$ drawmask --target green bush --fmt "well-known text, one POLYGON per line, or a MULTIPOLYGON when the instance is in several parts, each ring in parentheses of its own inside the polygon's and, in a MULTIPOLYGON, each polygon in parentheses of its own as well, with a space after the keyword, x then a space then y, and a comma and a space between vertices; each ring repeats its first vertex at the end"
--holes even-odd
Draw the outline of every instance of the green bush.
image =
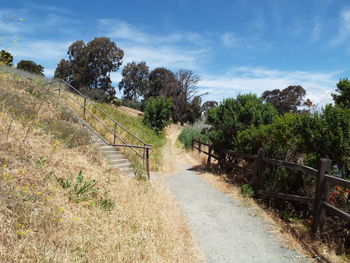
POLYGON ((277 110, 270 104, 264 103, 262 99, 253 94, 246 94, 244 95, 238 95, 236 99, 230 98, 225 100, 217 107, 208 110, 207 121, 212 127, 211 131, 209 135, 210 139, 213 143, 216 149, 234 149, 234 139, 238 131, 243 130, 252 126, 257 126, 261 124, 270 124, 277 115, 277 110))
POLYGON ((152 97, 148 99, 147 104, 145 109, 145 113, 143 121, 145 125, 146 125, 152 129, 159 133, 167 126, 172 122, 170 122, 170 118, 172 115, 172 109, 173 105, 172 100, 171 98, 161 97, 152 97))
POLYGON ((237 137, 232 141, 237 151, 255 155, 261 147, 265 150, 265 155, 272 158, 285 160, 288 161, 296 161, 297 156, 300 151, 300 146, 303 142, 303 138, 300 132, 301 120, 304 116, 289 113, 278 117, 270 124, 253 127, 237 132, 237 137))
POLYGON ((325 106, 322 112, 311 115, 308 115, 303 118, 299 133, 303 136, 303 144, 301 144, 301 150, 309 156, 309 160, 311 164, 319 163, 319 158, 329 158, 341 169, 344 177, 347 175, 350 165, 350 109, 344 109, 330 104, 325 106))

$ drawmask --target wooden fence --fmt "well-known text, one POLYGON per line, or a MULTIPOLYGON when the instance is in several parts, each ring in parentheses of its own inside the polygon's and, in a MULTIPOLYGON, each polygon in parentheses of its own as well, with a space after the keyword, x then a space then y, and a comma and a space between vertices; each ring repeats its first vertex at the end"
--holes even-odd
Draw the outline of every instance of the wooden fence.
POLYGON ((313 233, 322 232, 327 216, 326 218, 327 213, 338 217, 350 223, 350 214, 343 211, 328 203, 327 203, 330 186, 340 186, 350 188, 350 181, 326 174, 331 168, 331 160, 323 158, 321 159, 319 169, 317 170, 313 168, 299 164, 268 158, 266 158, 263 149, 259 149, 257 155, 252 155, 236 152, 229 150, 222 150, 220 155, 224 155, 244 159, 249 159, 255 163, 254 167, 250 169, 240 166, 233 162, 227 162, 214 153, 212 145, 193 139, 192 142, 192 150, 197 149, 199 153, 203 153, 208 155, 207 164, 210 165, 213 158, 221 162, 225 162, 228 167, 234 168, 251 175, 250 184, 258 195, 274 198, 300 202, 303 203, 310 203, 313 205, 312 214, 312 226, 311 230, 313 233), (261 189, 257 189, 260 177, 265 165, 270 165, 282 167, 294 171, 299 171, 303 173, 316 178, 316 185, 314 195, 313 197, 308 197, 290 194, 271 192, 261 189))

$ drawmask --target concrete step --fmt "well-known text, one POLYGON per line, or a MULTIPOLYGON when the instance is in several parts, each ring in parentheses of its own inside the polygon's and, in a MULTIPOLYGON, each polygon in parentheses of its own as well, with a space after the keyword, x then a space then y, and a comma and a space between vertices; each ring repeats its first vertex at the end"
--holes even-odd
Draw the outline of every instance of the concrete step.
POLYGON ((130 167, 130 162, 126 159, 111 159, 107 160, 110 161, 108 162, 114 165, 129 165, 130 167))

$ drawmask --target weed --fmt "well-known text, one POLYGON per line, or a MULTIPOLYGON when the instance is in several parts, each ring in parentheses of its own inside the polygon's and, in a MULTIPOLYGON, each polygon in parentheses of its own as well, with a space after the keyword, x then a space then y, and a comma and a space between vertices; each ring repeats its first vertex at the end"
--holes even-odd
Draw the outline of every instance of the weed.
POLYGON ((40 158, 35 161, 37 162, 35 162, 38 167, 42 167, 42 166, 46 165, 48 159, 44 157, 40 157, 40 158))
POLYGON ((57 181, 63 189, 67 189, 70 188, 71 184, 72 184, 72 180, 70 179, 59 178, 54 175, 54 177, 55 177, 57 181))
POLYGON ((252 197, 254 195, 254 191, 250 185, 248 184, 243 184, 241 187, 241 191, 244 196, 247 197, 252 197))
POLYGON ((92 194, 96 193, 98 191, 95 187, 97 183, 97 181, 92 179, 85 179, 84 181, 84 175, 83 171, 79 171, 78 176, 77 174, 76 182, 73 188, 72 193, 74 196, 74 201, 78 203, 83 201, 87 201, 92 199, 92 194))
POLYGON ((111 211, 115 206, 115 204, 113 200, 106 198, 102 199, 100 199, 99 204, 102 210, 107 211, 111 211))

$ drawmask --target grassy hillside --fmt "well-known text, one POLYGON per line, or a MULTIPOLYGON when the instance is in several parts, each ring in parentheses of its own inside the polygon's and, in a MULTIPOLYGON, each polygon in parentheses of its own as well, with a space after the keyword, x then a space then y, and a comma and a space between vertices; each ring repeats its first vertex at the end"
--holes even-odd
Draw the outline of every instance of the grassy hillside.
POLYGON ((55 96, 37 85, 41 80, 27 80, 15 75, 1 72, 0 77, 0 245, 0 262, 197 262, 196 250, 192 238, 185 221, 170 194, 156 183, 125 178, 110 168, 101 155, 90 142, 89 136, 73 116, 56 102, 55 96))

